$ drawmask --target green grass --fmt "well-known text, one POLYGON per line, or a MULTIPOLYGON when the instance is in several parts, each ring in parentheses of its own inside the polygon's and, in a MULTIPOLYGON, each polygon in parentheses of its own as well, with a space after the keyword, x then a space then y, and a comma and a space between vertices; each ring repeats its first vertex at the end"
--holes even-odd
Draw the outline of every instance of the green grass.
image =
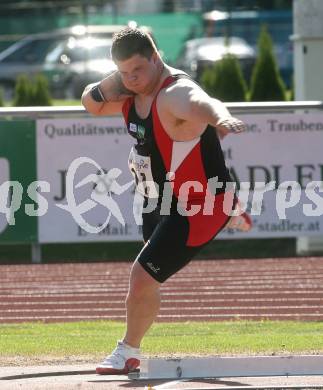
MULTIPOLYGON (((311 354, 323 352, 323 322, 261 321, 243 321, 237 320, 228 322, 210 322, 160 323, 155 324, 145 337, 142 347, 145 354, 150 356, 197 355, 209 354, 213 355, 252 354, 274 354, 307 353, 311 354)), ((89 359, 101 357, 113 349, 117 340, 121 338, 124 332, 124 324, 119 322, 101 321, 83 322, 52 324, 32 323, 0 325, 0 355, 3 359, 17 356, 29 358, 43 356, 50 358, 65 358, 69 356, 85 357, 89 359)))
POLYGON ((80 99, 69 100, 65 99, 53 99, 53 105, 56 106, 77 106, 81 105, 81 103, 80 99))
MULTIPOLYGON (((52 101, 52 105, 55 106, 77 106, 81 105, 81 103, 80 99, 68 99, 70 100, 64 99, 53 99, 52 101)), ((13 105, 13 101, 11 100, 7 101, 5 101, 3 105, 5 107, 12 107, 13 105)))

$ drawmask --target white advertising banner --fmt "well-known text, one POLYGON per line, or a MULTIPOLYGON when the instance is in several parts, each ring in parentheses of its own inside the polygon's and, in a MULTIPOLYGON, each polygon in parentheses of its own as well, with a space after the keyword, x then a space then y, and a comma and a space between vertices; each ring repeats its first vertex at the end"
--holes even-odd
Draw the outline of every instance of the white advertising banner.
MULTIPOLYGON (((141 240, 141 227, 138 223, 140 211, 140 203, 134 201, 134 191, 133 180, 128 168, 127 161, 133 139, 128 135, 122 117, 105 118, 63 119, 43 119, 37 121, 37 166, 40 185, 38 192, 38 203, 42 205, 43 215, 39 217, 39 243, 59 242, 116 241, 141 240)), ((253 229, 247 233, 224 231, 218 236, 223 239, 236 238, 290 237, 317 235, 323 235, 323 114, 258 114, 256 115, 238 115, 249 126, 245 133, 227 136, 222 142, 227 164, 231 171, 233 180, 239 183, 241 204, 251 212, 254 225, 253 229)))
POLYGON ((37 121, 37 156, 38 180, 50 183, 47 189, 45 183, 39 192, 39 196, 44 197, 48 203, 48 211, 39 217, 39 243, 64 242, 113 241, 141 240, 141 227, 136 224, 133 211, 134 188, 132 176, 129 171, 127 163, 130 149, 133 142, 128 135, 123 119, 118 117, 109 118, 63 119, 43 119, 37 121), (113 183, 112 188, 107 188, 109 184, 113 183))
POLYGON ((247 210, 251 213, 254 227, 248 234, 230 231, 222 231, 218 238, 248 238, 289 237, 323 235, 323 114, 276 114, 238 115, 248 126, 246 133, 227 136, 222 143, 227 165, 230 169, 233 179, 241 184, 241 188, 247 188, 250 184, 251 191, 243 191, 238 195, 242 203, 247 204, 247 210), (253 188, 259 188, 259 191, 252 191, 253 188))

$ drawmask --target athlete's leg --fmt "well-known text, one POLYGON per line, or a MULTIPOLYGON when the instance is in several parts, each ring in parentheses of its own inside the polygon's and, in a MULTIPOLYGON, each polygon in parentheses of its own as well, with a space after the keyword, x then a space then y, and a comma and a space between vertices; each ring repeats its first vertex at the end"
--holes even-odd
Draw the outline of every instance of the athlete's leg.
POLYGON ((131 272, 128 293, 126 300, 127 318, 127 329, 123 341, 132 347, 139 348, 142 339, 154 321, 159 311, 160 305, 160 283, 147 273, 137 260, 133 265, 131 272))
MULTIPOLYGON (((134 347, 139 347, 142 339, 156 317, 158 313, 160 305, 160 283, 147 272, 144 269, 136 259, 132 267, 129 282, 129 287, 127 297, 125 302, 127 311, 127 329, 123 341, 128 344, 134 347)), ((148 213, 143 213, 142 217, 143 219, 143 237, 145 245, 149 239, 161 220, 160 214, 158 208, 148 213)), ((141 252, 142 253, 145 249, 146 245, 141 252)))
POLYGON ((146 230, 147 235, 144 240, 152 233, 143 249, 138 256, 133 266, 130 277, 129 290, 126 302, 127 312, 127 330, 123 342, 119 342, 116 349, 97 367, 97 374, 107 374, 126 373, 138 367, 140 360, 140 342, 158 314, 160 303, 159 291, 160 285, 190 262, 193 257, 223 228, 229 217, 225 214, 219 219, 218 213, 211 217, 188 218, 176 213, 168 216, 164 216, 156 226, 153 222, 150 229, 146 230))
POLYGON ((127 330, 123 341, 133 347, 139 348, 141 340, 154 321, 159 311, 160 305, 160 286, 166 279, 182 267, 183 256, 186 263, 185 245, 187 237, 188 227, 187 219, 181 216, 178 215, 174 216, 166 216, 159 221, 133 265, 131 272, 129 286, 129 290, 126 301, 127 315, 127 330))

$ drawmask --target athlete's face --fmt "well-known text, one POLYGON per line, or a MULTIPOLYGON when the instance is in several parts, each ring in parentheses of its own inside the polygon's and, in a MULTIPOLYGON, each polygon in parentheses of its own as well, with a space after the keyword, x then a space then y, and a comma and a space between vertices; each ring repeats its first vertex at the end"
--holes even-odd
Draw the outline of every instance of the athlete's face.
POLYGON ((158 57, 156 53, 154 53, 149 60, 147 58, 138 54, 135 55, 126 60, 122 61, 115 61, 120 73, 122 81, 125 87, 130 90, 137 94, 143 94, 148 92, 154 88, 158 75, 158 57))

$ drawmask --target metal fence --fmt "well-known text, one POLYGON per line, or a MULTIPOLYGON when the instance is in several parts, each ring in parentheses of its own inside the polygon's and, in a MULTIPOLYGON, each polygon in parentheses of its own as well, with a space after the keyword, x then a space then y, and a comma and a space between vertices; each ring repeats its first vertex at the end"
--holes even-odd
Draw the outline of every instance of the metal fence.
MULTIPOLYGON (((323 110, 323 101, 296 101, 294 102, 251 102, 243 103, 239 102, 235 103, 227 103, 226 105, 232 114, 245 113, 245 114, 260 113, 287 112, 293 112, 296 110, 301 110, 305 111, 310 110, 323 110)), ((90 116, 90 114, 86 112, 83 106, 54 106, 52 107, 0 107, 0 118, 13 117, 28 118, 33 119, 46 117, 46 118, 62 116, 90 116)))

